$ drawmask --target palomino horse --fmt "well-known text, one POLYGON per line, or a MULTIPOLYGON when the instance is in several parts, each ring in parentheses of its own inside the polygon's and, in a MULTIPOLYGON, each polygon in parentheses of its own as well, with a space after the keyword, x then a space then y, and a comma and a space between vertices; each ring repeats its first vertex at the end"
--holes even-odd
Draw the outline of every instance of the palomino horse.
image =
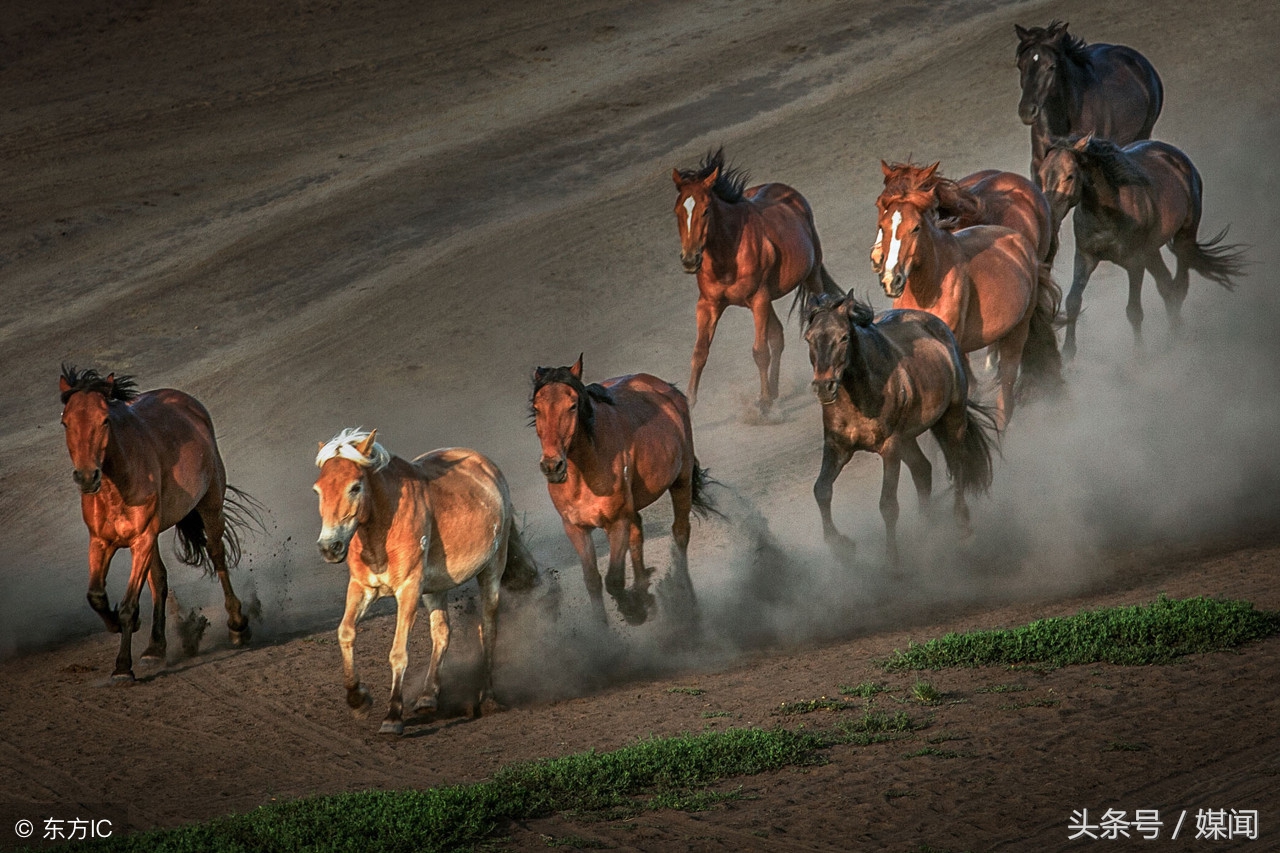
MULTIPOLYGON (((1024 389, 1037 385, 1052 393, 1062 385, 1061 366, 1053 324, 1060 296, 1045 264, 1039 262, 1034 245, 1019 232, 1001 226, 978 225, 952 233, 939 223, 936 197, 929 187, 937 164, 915 174, 915 180, 896 182, 893 188, 886 187, 877 200, 879 232, 871 253, 871 262, 895 308, 923 309, 942 318, 952 330, 963 354, 994 344, 999 355, 997 421, 1000 430, 1006 426, 1014 406, 1014 388, 1021 367, 1024 389)), ((887 176, 891 168, 882 162, 887 176)))
POLYGON ((450 639, 446 593, 474 577, 478 582, 482 603, 479 633, 483 651, 483 679, 478 707, 482 713, 495 709, 492 680, 500 588, 529 589, 537 580, 537 570, 518 533, 507 483, 498 468, 480 453, 462 448, 439 449, 407 461, 393 455, 374 440, 377 432, 347 429, 319 447, 315 463, 321 469, 316 483, 322 527, 317 543, 324 561, 335 564, 346 558, 349 574, 345 612, 338 629, 348 704, 358 718, 366 715, 373 701, 357 675, 353 655, 356 624, 373 602, 383 596, 394 596, 397 603, 396 629, 389 657, 392 675, 390 705, 380 731, 385 734, 403 734, 403 680, 408 661, 407 643, 421 597, 429 610, 432 650, 424 691, 413 709, 431 716, 438 707, 440 689, 439 668, 450 639))
POLYGON ((179 560, 215 571, 223 589, 231 641, 237 646, 249 639, 249 622, 232 588, 227 569, 237 564, 241 553, 237 528, 248 524, 260 526, 253 499, 226 484, 225 468, 217 448, 212 421, 204 406, 185 392, 167 388, 138 393, 131 377, 63 366, 59 383, 63 411, 61 420, 81 497, 82 514, 90 535, 88 601, 112 633, 122 634, 112 681, 132 682, 132 635, 139 627, 139 598, 144 582, 150 585, 153 607, 151 639, 142 659, 163 662, 166 654, 165 605, 168 594, 167 571, 157 546, 158 534, 174 526, 179 560), (131 571, 126 590, 116 610, 110 609, 105 583, 112 556, 123 547, 131 551, 131 571))
POLYGON ((831 514, 832 484, 858 449, 878 453, 883 459, 883 474, 880 507, 886 528, 889 563, 898 565, 896 528, 899 512, 897 494, 901 462, 907 463, 923 509, 931 496, 932 466, 917 443, 918 435, 930 430, 941 447, 949 474, 954 482, 954 513, 964 535, 969 533, 968 493, 988 490, 992 476, 993 425, 990 416, 968 398, 968 382, 961 352, 949 327, 933 314, 912 310, 889 310, 874 319, 871 308, 850 296, 840 300, 823 296, 807 307, 805 336, 814 370, 813 389, 822 405, 824 437, 822 467, 813 489, 821 514, 825 537, 831 542, 845 541, 834 525, 831 514))
POLYGON ((695 405, 699 383, 720 317, 729 305, 749 308, 753 313, 755 332, 752 353, 760 374, 760 410, 767 413, 778 395, 778 375, 784 343, 783 328, 771 303, 802 285, 801 293, 843 295, 823 266, 821 247, 809 204, 797 190, 777 182, 746 188, 747 175, 724 164, 723 148, 706 156, 697 169, 673 170, 672 177, 678 192, 674 210, 681 242, 681 262, 686 273, 696 274, 699 294, 696 310, 697 331, 688 389, 689 406, 695 405))
POLYGON ((1036 247, 1036 256, 1041 262, 1052 265, 1057 249, 1057 236, 1049 203, 1035 183, 1018 174, 990 169, 977 172, 957 180, 944 177, 937 172, 938 162, 927 168, 907 163, 886 164, 882 162, 885 189, 891 194, 903 193, 910 186, 918 186, 922 191, 932 193, 936 199, 940 226, 953 231, 977 225, 999 225, 1018 231, 1036 247), (921 179, 927 171, 929 179, 921 179))
POLYGON ((1190 269, 1230 290, 1234 285, 1233 278, 1243 273, 1244 263, 1240 246, 1220 244, 1227 230, 1204 242, 1196 240, 1202 212, 1202 180, 1197 170, 1183 151, 1160 141, 1140 141, 1121 148, 1111 141, 1089 136, 1054 142, 1042 164, 1040 176, 1053 209, 1056 228, 1071 208, 1076 207, 1073 225, 1076 243, 1073 282, 1066 300, 1067 326, 1063 352, 1070 359, 1076 352, 1075 328, 1087 282, 1100 261, 1107 260, 1125 269, 1129 278, 1129 297, 1126 311, 1137 344, 1141 344, 1141 288, 1145 270, 1151 271, 1175 333, 1181 324, 1181 307, 1188 289, 1190 269), (1171 276, 1159 250, 1167 244, 1177 260, 1176 272, 1171 276))
POLYGON ((620 377, 587 386, 582 383, 582 356, 571 367, 535 368, 531 412, 542 451, 540 467, 547 480, 550 497, 581 560, 584 580, 597 617, 607 623, 592 531, 602 527, 607 533, 610 551, 604 585, 628 623, 641 624, 648 618, 650 570, 644 564, 641 511, 668 491, 673 505, 673 579, 692 605, 692 589, 687 564, 691 510, 703 514, 712 509, 703 491, 708 481, 695 456, 688 402, 679 389, 647 373, 620 377), (625 559, 629 548, 634 578, 633 590, 625 589, 625 559))
POLYGON ((1018 108, 1020 119, 1031 128, 1032 157, 1030 174, 1039 181, 1041 163, 1053 137, 1092 133, 1124 145, 1137 140, 1148 139, 1162 108, 1164 90, 1159 76, 1145 56, 1126 46, 1088 43, 1067 33, 1067 23, 1053 21, 1047 28, 1014 26, 1019 40, 1016 54, 1022 93, 1018 108))

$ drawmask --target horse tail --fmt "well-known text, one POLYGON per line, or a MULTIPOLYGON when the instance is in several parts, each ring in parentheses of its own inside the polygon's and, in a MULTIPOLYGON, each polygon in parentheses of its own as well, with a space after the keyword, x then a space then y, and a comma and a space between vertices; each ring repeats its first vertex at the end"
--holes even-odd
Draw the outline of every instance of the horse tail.
POLYGON ((1062 296, 1060 288, 1052 278, 1048 264, 1043 263, 1038 266, 1036 304, 1032 314, 1028 336, 1022 352, 1022 392, 1035 388, 1052 397, 1060 393, 1065 384, 1062 374, 1062 360, 1056 337, 1056 327, 1062 296))
POLYGON ((507 546, 507 557, 500 583, 503 588, 514 591, 527 591, 537 586, 539 582, 539 570, 537 564, 522 537, 514 517, 509 522, 507 546))
POLYGON ((998 450, 998 431, 993 410, 967 398, 965 404, 963 433, 958 439, 949 433, 941 419, 931 429, 943 452, 949 475, 963 493, 986 493, 991 486, 993 475, 993 456, 998 450))
MULTIPOLYGON (((818 272, 821 290, 813 291, 803 285, 796 288, 794 298, 788 313, 788 318, 799 308, 803 309, 805 301, 809 296, 817 297, 822 294, 828 294, 838 299, 845 297, 845 291, 838 285, 822 263, 819 263, 818 272)), ((801 309, 800 314, 802 326, 804 321, 805 311, 801 309)))
POLYGON ((701 518, 706 518, 709 514, 724 515, 714 505, 714 503, 706 493, 706 487, 719 482, 710 477, 707 469, 700 467, 695 456, 691 478, 691 510, 701 518))
POLYGON ((1222 244, 1229 229, 1225 228, 1212 238, 1203 242, 1189 241, 1189 246, 1180 252, 1180 257, 1191 270, 1229 290, 1234 290, 1235 285, 1234 278, 1243 275, 1247 264, 1244 258, 1244 246, 1237 244, 1222 244))
POLYGON ((845 291, 836 283, 823 264, 820 267, 819 271, 823 287, 823 293, 833 296, 841 300, 845 295, 845 291))
MULTIPOLYGON (((247 528, 265 531, 261 515, 264 510, 263 505, 249 494, 229 484, 225 489, 222 511, 224 521, 223 532, 224 555, 226 568, 234 568, 239 564, 242 554, 240 531, 247 528)), ((188 565, 202 568, 206 574, 212 573, 214 568, 208 549, 207 533, 204 522, 198 511, 194 509, 175 525, 175 552, 179 560, 188 565)))

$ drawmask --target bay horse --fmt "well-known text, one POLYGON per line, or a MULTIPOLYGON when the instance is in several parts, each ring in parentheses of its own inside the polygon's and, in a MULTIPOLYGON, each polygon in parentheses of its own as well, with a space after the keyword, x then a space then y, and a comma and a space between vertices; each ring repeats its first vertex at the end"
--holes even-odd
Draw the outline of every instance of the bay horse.
POLYGON ((929 430, 940 445, 954 488, 954 514, 964 536, 971 531, 967 495, 990 489, 995 429, 990 413, 969 398, 967 374, 957 342, 948 325, 931 313, 914 310, 889 310, 875 317, 870 307, 849 295, 842 300, 824 296, 809 302, 805 317, 805 336, 813 369, 812 388, 822 405, 824 439, 822 465, 812 491, 819 506, 825 538, 833 544, 848 540, 834 526, 831 514, 832 486, 857 450, 879 453, 884 463, 879 507, 886 527, 888 561, 895 568, 899 560, 896 531, 899 509, 897 494, 901 462, 907 463, 923 509, 928 505, 932 489, 932 466, 917 443, 918 436, 929 430))
POLYGON ((131 636, 139 629, 139 599, 144 583, 150 586, 153 608, 150 642, 142 659, 163 662, 166 654, 165 605, 168 594, 167 571, 157 546, 158 535, 175 527, 177 556, 183 563, 215 572, 223 588, 231 643, 241 645, 250 638, 249 621, 231 585, 227 570, 237 565, 242 552, 238 531, 247 525, 261 527, 256 501, 228 484, 209 412, 195 398, 179 390, 165 388, 139 393, 132 377, 63 365, 59 384, 66 443, 73 466, 73 478, 80 490, 82 515, 90 536, 88 602, 112 633, 122 634, 112 682, 133 682, 131 636), (131 551, 131 568, 126 590, 115 610, 110 607, 105 585, 110 562, 121 547, 131 551))
POLYGON ((677 585, 693 603, 687 563, 691 511, 703 515, 713 510, 704 490, 709 481, 695 454, 688 401, 677 388, 654 376, 642 373, 618 377, 584 386, 582 355, 571 367, 536 367, 530 409, 541 447, 540 468, 548 483, 548 491, 569 539, 580 558, 584 579, 596 617, 607 624, 592 530, 603 527, 609 542, 609 563, 603 584, 629 624, 643 624, 653 599, 647 592, 651 570, 644 565, 641 511, 668 492, 673 506, 672 573, 677 585), (625 560, 630 551, 634 587, 625 588, 625 560))
MULTIPOLYGON (((929 311, 944 320, 952 331, 963 354, 994 345, 999 356, 997 426, 1003 431, 1012 415, 1020 369, 1023 391, 1038 388, 1053 393, 1062 386, 1061 361, 1053 326, 1061 295, 1046 266, 1037 259, 1036 246, 1018 231, 998 225, 977 225, 951 233, 938 219, 938 199, 930 188, 937 163, 882 191, 877 200, 879 231, 871 252, 871 263, 894 307, 929 311)), ((886 177, 892 168, 882 161, 886 177)))
POLYGON ((344 615, 337 632, 343 663, 348 704, 358 718, 367 714, 373 699, 361 684, 354 663, 355 626, 375 599, 393 595, 397 604, 396 628, 389 656, 392 678, 389 708, 380 730, 383 734, 403 735, 403 682, 408 663, 407 644, 421 597, 429 611, 432 651, 423 691, 413 711, 430 716, 438 709, 441 661, 450 643, 447 592, 475 577, 482 601, 479 631, 483 654, 483 679, 477 708, 482 714, 498 709, 493 696, 494 655, 501 588, 524 591, 537 583, 537 569, 519 534, 506 480, 493 462, 474 450, 455 448, 438 449, 408 461, 390 453, 376 441, 376 430, 345 429, 328 442, 321 442, 314 462, 320 470, 315 486, 322 526, 317 545, 325 562, 348 562, 349 576, 344 615))
POLYGON ((1076 244, 1072 285, 1066 300, 1066 333, 1063 350, 1068 359, 1076 353, 1075 328, 1087 282, 1100 261, 1107 260, 1125 269, 1129 279, 1129 296, 1126 311, 1137 345, 1141 345, 1141 290, 1145 269, 1150 271, 1165 305, 1171 328, 1175 333, 1181 326, 1181 307, 1188 290, 1191 269, 1231 291, 1235 278, 1243 273, 1245 264, 1241 247, 1222 243, 1226 229, 1206 241, 1197 240, 1202 211, 1203 184, 1200 174, 1185 153, 1164 142, 1145 140, 1121 147, 1109 140, 1088 135, 1077 138, 1054 140, 1041 166, 1041 179, 1054 211, 1055 227, 1074 206, 1075 210, 1073 225, 1076 244), (1159 249, 1167 244, 1177 260, 1176 272, 1171 276, 1159 249))
POLYGON ((771 303, 798 288, 795 305, 803 293, 843 295, 826 270, 811 207, 799 191, 778 182, 746 188, 747 174, 726 165, 722 148, 710 154, 694 169, 673 169, 672 178, 678 191, 674 210, 681 244, 681 262, 685 272, 696 276, 699 295, 696 308, 696 334, 688 391, 689 407, 696 405, 698 387, 718 322, 728 305, 750 308, 754 321, 753 357, 760 373, 759 409, 766 414, 777 397, 780 360, 784 345, 783 327, 771 303))
POLYGON ((1031 175, 1039 182, 1040 167, 1052 138, 1093 133, 1122 145, 1149 138, 1163 106, 1163 84, 1156 70, 1140 52, 1126 46, 1099 43, 1091 45, 1067 32, 1068 24, 1055 20, 1047 28, 1014 26, 1019 42, 1015 56, 1020 75, 1021 93, 1018 110, 1022 122, 1031 127, 1032 160, 1031 175))

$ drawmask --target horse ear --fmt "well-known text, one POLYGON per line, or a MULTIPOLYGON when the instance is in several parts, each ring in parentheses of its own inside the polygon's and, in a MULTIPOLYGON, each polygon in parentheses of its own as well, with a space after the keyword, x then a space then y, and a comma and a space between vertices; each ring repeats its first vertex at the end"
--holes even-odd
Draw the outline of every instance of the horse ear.
POLYGON ((533 378, 536 383, 542 380, 546 376, 549 371, 549 368, 540 366, 535 366, 533 373, 533 378))
POLYGON ((318 441, 318 446, 317 453, 318 453, 324 449, 326 443, 322 441, 318 441))
POLYGON ((1049 37, 1055 37, 1067 31, 1068 23, 1064 21, 1055 21, 1050 25, 1048 32, 1049 37))
POLYGON ((677 168, 672 168, 672 179, 676 186, 679 187, 682 185, 682 181, 681 177, 680 172, 677 168))
POLYGON ((376 437, 376 429, 373 429, 364 440, 359 443, 356 447, 357 451, 364 457, 370 457, 372 449, 375 443, 376 437))
POLYGON ((710 188, 714 186, 720 175, 720 167, 716 166, 708 176, 702 182, 705 187, 710 188))
POLYGON ((1030 32, 1019 25, 1015 24, 1015 32, 1021 43, 1022 42, 1026 42, 1030 36, 1030 32))
POLYGON ((72 386, 67 380, 65 376, 59 376, 59 383, 60 393, 65 393, 69 391, 72 386))
POLYGON ((1088 148, 1094 138, 1094 134, 1091 132, 1079 138, 1073 145, 1074 150, 1080 152, 1085 152, 1088 148))
POLYGON ((573 377, 580 380, 583 373, 583 354, 580 353, 579 357, 570 368, 570 372, 573 377))
POLYGON ((926 181, 932 178, 935 174, 940 165, 940 161, 935 161, 932 165, 928 166, 921 174, 921 180, 926 181))
POLYGON ((883 175, 887 178, 892 174, 892 168, 885 160, 881 159, 880 163, 883 175))

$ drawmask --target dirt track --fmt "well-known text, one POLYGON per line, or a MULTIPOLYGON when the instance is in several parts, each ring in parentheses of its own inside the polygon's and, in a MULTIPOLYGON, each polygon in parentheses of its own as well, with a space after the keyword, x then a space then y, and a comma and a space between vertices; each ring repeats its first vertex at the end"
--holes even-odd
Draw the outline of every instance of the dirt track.
MULTIPOLYGON (((774 724, 776 707, 880 676, 870 662, 911 638, 1168 593, 1229 595, 1280 608, 1277 523, 1275 270, 1278 18, 1267 2, 1163 3, 1146 19, 1103 2, 882 7, 869 3, 699 5, 567 1, 550 17, 519 4, 406 3, 153 5, 139 2, 10 11, 0 23, 0 152, 0 358, 7 382, 0 426, 0 652, 5 654, 0 802, 128 805, 131 826, 172 825, 310 793, 473 780, 512 760, 617 746, 640 736, 735 724, 774 724), (1155 288, 1147 285, 1148 352, 1135 360, 1123 311, 1123 273, 1104 265, 1090 283, 1068 400, 1021 409, 1006 438, 992 498, 975 504, 975 541, 958 551, 943 518, 926 525, 904 495, 905 581, 883 571, 877 461, 855 460, 836 485, 837 521, 860 542, 854 565, 836 565, 822 545, 810 491, 821 434, 801 342, 789 322, 779 417, 764 423, 747 415, 755 384, 747 312, 727 314, 713 347, 694 421, 700 458, 718 478, 728 519, 697 526, 690 561, 710 631, 698 654, 668 655, 666 623, 598 634, 587 621, 579 574, 536 468, 537 442, 524 424, 529 370, 585 355, 591 380, 642 369, 684 383, 693 334, 693 283, 679 269, 669 173, 719 144, 757 179, 790 182, 812 202, 832 275, 884 308, 867 266, 879 159, 941 160, 945 173, 1027 168, 1027 130, 1017 122, 1013 23, 1043 24, 1058 16, 1089 40, 1130 43, 1150 57, 1165 79, 1166 105, 1155 134, 1187 150, 1206 180, 1205 236, 1228 224, 1256 265, 1234 295, 1193 276, 1186 339, 1169 346, 1155 288), (458 443, 486 450, 506 472, 536 555, 559 572, 567 600, 557 623, 530 607, 505 622, 498 683, 517 710, 476 721, 450 720, 389 742, 344 711, 334 633, 345 577, 316 557, 311 458, 317 440, 362 423, 401 455, 458 443), (59 361, 136 374, 142 387, 184 387, 212 410, 232 481, 271 507, 267 534, 250 539, 236 586, 262 610, 253 649, 229 650, 215 586, 182 568, 170 571, 178 596, 214 621, 198 658, 177 660, 128 689, 107 688, 113 645, 83 601, 85 536, 56 418, 59 361), (696 699, 668 689, 692 683, 708 691, 696 699)), ((1053 848, 1074 808, 1258 808, 1271 843, 1280 814, 1276 642, 1164 669, 1078 668, 1025 679, 1059 705, 1008 711, 976 688, 1009 680, 1008 673, 942 674, 935 681, 953 699, 917 741, 833 753, 831 765, 743 781, 756 798, 715 812, 585 826, 558 819, 515 830, 518 848, 544 848, 540 835, 594 837, 630 849, 1053 848), (943 730, 957 735, 958 759, 899 758, 943 730)), ((390 619, 379 615, 360 633, 358 655, 378 703, 384 702, 390 619)), ((465 688, 476 651, 461 637, 450 651, 445 690, 465 688)), ((670 514, 663 506, 645 515, 652 559, 663 569, 670 514)), ((1067 233, 1055 276, 1069 283, 1071 241, 1067 233)), ((413 643, 410 676, 421 676, 426 634, 413 643)), ((900 698, 912 679, 886 678, 900 698)), ((118 556, 111 596, 124 585, 118 556)))

